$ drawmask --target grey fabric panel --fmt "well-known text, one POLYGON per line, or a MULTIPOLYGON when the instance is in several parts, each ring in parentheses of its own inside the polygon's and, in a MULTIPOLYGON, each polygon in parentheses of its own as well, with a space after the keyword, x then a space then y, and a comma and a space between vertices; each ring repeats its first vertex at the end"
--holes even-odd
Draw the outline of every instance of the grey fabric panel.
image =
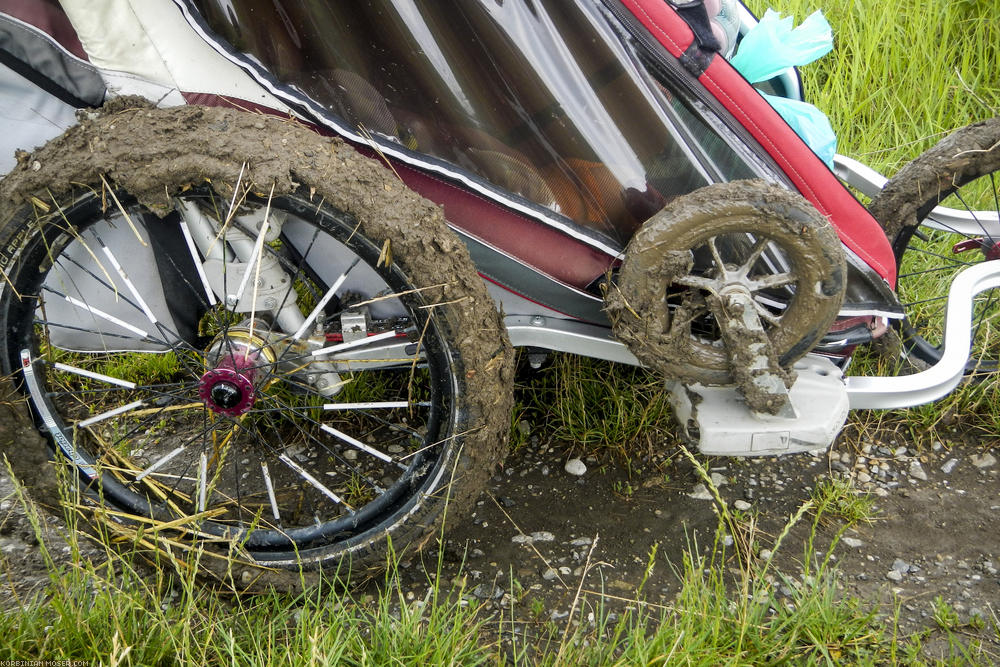
POLYGON ((31 150, 42 145, 76 123, 75 108, 39 88, 18 74, 0 64, 0 126, 3 130, 0 134, 0 175, 6 174, 17 163, 14 156, 16 149, 31 150))
MULTIPOLYGON (((52 86, 56 86, 69 95, 90 106, 99 106, 105 98, 106 88, 103 80, 95 67, 76 58, 64 50, 48 36, 4 15, 0 15, 0 53, 8 66, 14 67, 29 79, 35 80, 36 76, 42 79, 34 82, 53 93, 52 86)), ((66 96, 60 95, 67 102, 66 96)))
POLYGON ((45 280, 45 288, 62 294, 121 321, 148 334, 144 336, 59 297, 53 292, 46 292, 44 316, 50 324, 50 342, 60 349, 83 352, 166 351, 176 340, 176 324, 170 316, 152 245, 139 243, 134 232, 118 218, 117 224, 110 221, 98 221, 77 240, 72 241, 63 254, 65 258, 54 266, 45 280), (102 252, 97 236, 110 248, 160 324, 159 328, 153 325, 134 301, 134 297, 102 252))

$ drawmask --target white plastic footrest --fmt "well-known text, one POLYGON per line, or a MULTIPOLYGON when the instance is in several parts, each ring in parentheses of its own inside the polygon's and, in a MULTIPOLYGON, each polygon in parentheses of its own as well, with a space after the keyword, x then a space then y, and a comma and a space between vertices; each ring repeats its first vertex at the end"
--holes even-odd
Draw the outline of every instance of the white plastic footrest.
POLYGON ((775 455, 807 451, 828 447, 843 427, 849 410, 849 402, 842 371, 828 359, 813 355, 808 355, 794 365, 798 378, 788 392, 795 417, 785 417, 754 414, 734 386, 708 387, 699 384, 687 385, 676 383, 668 387, 677 419, 686 437, 705 455, 746 456, 775 455))

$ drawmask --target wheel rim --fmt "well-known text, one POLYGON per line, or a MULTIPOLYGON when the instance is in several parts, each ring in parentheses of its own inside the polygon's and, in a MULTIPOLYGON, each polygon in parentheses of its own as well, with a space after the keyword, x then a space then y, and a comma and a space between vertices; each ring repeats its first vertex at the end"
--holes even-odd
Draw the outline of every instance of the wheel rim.
MULTIPOLYGON (((899 325, 908 351, 919 360, 932 364, 941 359, 948 292, 951 282, 959 271, 982 261, 1000 258, 1000 237, 993 233, 1000 218, 1000 194, 995 173, 991 173, 943 192, 917 211, 917 220, 931 222, 933 226, 907 226, 902 228, 893 245, 898 268, 897 293, 908 317, 899 325), (972 225, 960 230, 945 221, 936 219, 932 211, 938 205, 967 213, 972 225)), ((974 297, 973 306, 972 337, 973 344, 967 369, 969 373, 993 373, 1000 367, 1000 343, 992 331, 1000 320, 1000 299, 993 289, 974 297)))
MULTIPOLYGON (((276 260, 295 285, 275 311, 291 300, 323 323, 301 341, 275 327, 262 309, 241 314, 238 303, 212 305, 208 289, 187 270, 186 288, 198 313, 194 330, 186 335, 153 306, 124 260, 130 251, 105 242, 106 220, 146 237, 154 221, 125 197, 119 210, 103 216, 98 197, 85 197, 64 211, 65 219, 79 228, 77 233, 52 224, 26 244, 22 266, 44 266, 44 270, 11 272, 21 300, 7 298, 8 354, 13 368, 21 365, 36 411, 58 447, 75 462, 85 478, 92 474, 111 509, 174 524, 176 531, 240 541, 259 560, 303 559, 303 551, 359 541, 409 508, 436 475, 454 417, 454 388, 448 348, 419 292, 397 267, 378 264, 385 251, 361 236, 354 220, 294 196, 271 201, 247 200, 243 208, 270 208, 287 213, 298 236, 283 235, 261 244, 260 256, 276 260), (68 303, 106 343, 104 351, 67 351, 52 331, 77 325, 56 321, 47 313, 55 302, 68 303), (379 312, 396 311, 390 318, 374 318, 365 338, 348 343, 342 313, 360 310, 350 305, 375 298, 379 312), (348 355, 374 357, 334 366, 344 387, 326 396, 308 372, 320 361, 348 355), (382 281, 367 295, 333 288, 340 276, 363 270, 382 281), (92 304, 106 300, 85 293, 96 285, 105 292, 116 291, 133 315, 128 321, 92 304), (159 344, 159 350, 120 351, 123 341, 159 344), (342 264, 316 271, 317 259, 332 251, 342 264), (325 309, 316 308, 329 291, 332 297, 325 309), (312 353, 323 348, 340 349, 317 357, 312 353), (87 276, 85 286, 65 276, 87 276)), ((227 203, 207 191, 186 197, 203 211, 226 210, 227 203)), ((176 269, 187 260, 182 254, 167 257, 176 269)), ((236 219, 232 229, 253 234, 236 219)))

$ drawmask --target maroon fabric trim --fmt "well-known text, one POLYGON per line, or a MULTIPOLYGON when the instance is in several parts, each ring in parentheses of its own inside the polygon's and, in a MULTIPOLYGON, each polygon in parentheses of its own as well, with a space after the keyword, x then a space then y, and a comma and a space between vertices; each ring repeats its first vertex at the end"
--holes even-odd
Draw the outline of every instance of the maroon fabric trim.
POLYGON ((34 27, 50 36, 67 51, 78 58, 89 62, 88 57, 72 25, 60 6, 55 0, 0 0, 0 13, 6 14, 34 27))
POLYGON ((502 250, 513 257, 539 271, 578 289, 584 289, 606 272, 613 258, 554 229, 516 213, 482 196, 437 177, 404 164, 394 163, 393 167, 407 186, 443 207, 448 222, 466 233, 502 250))
MULTIPOLYGON (((777 163, 796 187, 819 211, 830 219, 844 244, 854 252, 893 287, 895 283, 895 259, 890 245, 881 227, 767 102, 722 57, 716 57, 699 80, 751 134, 777 163)), ((693 41, 693 35, 688 27, 664 0, 621 0, 669 53, 679 58, 693 41)))
MULTIPOLYGON (((495 247, 537 270, 577 289, 584 289, 606 272, 614 258, 545 225, 510 210, 484 197, 445 180, 394 160, 391 166, 408 187, 443 207, 448 222, 462 231, 495 247)), ((216 94, 183 92, 183 98, 190 104, 218 106, 268 114, 285 118, 288 114, 245 100, 216 94)), ((384 160, 369 148, 355 145, 356 150, 374 159, 384 160)), ((325 136, 332 133, 312 124, 305 125, 325 136)))

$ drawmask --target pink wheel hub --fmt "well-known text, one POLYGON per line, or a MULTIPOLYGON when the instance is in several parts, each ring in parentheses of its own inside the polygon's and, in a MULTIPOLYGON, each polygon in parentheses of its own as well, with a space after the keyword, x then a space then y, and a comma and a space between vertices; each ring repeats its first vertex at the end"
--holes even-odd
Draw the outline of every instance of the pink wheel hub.
POLYGON ((219 414, 230 416, 240 416, 252 408, 257 395, 254 382, 260 368, 261 356, 258 351, 241 347, 220 356, 215 367, 204 373, 199 383, 199 395, 209 408, 219 414))

